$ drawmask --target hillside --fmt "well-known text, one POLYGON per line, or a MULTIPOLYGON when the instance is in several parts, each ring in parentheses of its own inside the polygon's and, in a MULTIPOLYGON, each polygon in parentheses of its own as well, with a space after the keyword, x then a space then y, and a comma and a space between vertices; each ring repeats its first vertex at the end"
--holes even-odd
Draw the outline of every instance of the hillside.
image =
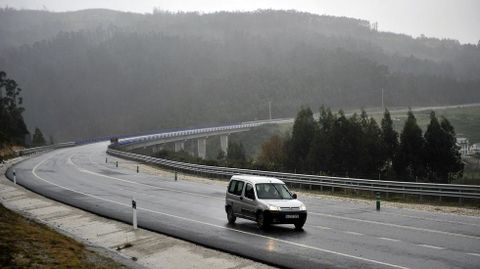
POLYGON ((351 108, 379 106, 381 89, 385 90, 385 102, 387 106, 450 104, 480 102, 480 48, 472 45, 462 45, 453 40, 441 40, 424 37, 415 39, 406 35, 374 31, 368 21, 310 14, 292 11, 263 11, 240 13, 224 12, 204 15, 195 13, 169 13, 139 14, 102 10, 88 10, 75 12, 53 13, 42 11, 19 11, 8 9, 0 11, 0 68, 17 81, 24 90, 25 118, 29 126, 39 126, 47 136, 51 135, 58 141, 98 136, 266 118, 268 114, 268 101, 272 101, 273 117, 293 116, 300 105, 308 105, 314 108, 323 104, 335 108, 351 108))

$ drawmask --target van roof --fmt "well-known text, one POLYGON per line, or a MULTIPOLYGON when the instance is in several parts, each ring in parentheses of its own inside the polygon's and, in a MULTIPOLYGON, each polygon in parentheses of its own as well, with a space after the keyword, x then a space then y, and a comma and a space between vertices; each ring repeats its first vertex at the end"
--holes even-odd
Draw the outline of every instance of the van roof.
POLYGON ((240 180, 249 181, 249 182, 254 184, 261 183, 273 183, 284 184, 284 182, 276 178, 272 177, 259 176, 249 175, 235 175, 233 176, 232 176, 231 180, 240 180))

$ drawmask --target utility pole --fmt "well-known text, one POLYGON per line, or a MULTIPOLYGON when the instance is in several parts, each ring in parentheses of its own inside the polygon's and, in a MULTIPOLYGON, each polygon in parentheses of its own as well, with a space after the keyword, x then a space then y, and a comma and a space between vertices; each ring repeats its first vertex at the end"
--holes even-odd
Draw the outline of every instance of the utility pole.
POLYGON ((272 120, 271 105, 271 101, 268 102, 269 108, 269 119, 272 120))
POLYGON ((384 90, 382 87, 381 92, 381 96, 382 110, 383 112, 385 110, 384 103, 384 90))

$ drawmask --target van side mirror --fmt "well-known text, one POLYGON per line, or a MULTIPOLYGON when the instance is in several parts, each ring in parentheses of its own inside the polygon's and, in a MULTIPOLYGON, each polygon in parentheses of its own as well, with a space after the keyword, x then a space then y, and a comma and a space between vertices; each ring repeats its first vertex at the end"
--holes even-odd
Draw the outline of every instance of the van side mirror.
POLYGON ((292 197, 293 199, 297 199, 297 194, 295 193, 293 193, 292 197))

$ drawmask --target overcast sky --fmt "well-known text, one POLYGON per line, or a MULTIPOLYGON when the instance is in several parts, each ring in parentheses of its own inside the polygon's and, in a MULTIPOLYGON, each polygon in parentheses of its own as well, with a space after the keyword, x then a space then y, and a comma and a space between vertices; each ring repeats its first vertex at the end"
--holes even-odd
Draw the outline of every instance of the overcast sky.
POLYGON ((432 37, 457 39, 462 43, 470 43, 477 44, 480 39, 480 0, 337 0, 333 1, 319 0, 193 0, 174 1, 170 0, 83 0, 79 1, 61 0, 0 0, 0 7, 12 7, 22 9, 43 9, 51 11, 67 11, 94 8, 104 8, 142 13, 151 13, 154 8, 172 11, 199 11, 207 13, 223 10, 234 11, 246 11, 260 9, 292 9, 314 13, 365 19, 371 22, 378 22, 378 30, 403 33, 416 37, 422 34, 432 37))

